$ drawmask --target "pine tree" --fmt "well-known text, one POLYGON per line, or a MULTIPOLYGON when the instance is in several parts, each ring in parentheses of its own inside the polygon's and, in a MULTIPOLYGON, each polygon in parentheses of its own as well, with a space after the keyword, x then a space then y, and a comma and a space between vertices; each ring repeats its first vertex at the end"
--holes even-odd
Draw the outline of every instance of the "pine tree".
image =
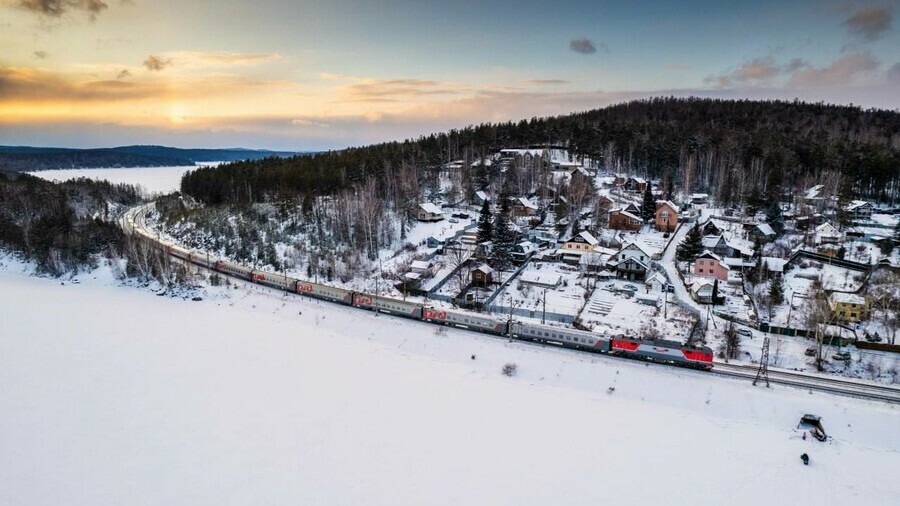
POLYGON ((649 183, 648 183, 645 190, 641 207, 641 216, 645 222, 652 220, 655 215, 656 207, 655 200, 652 194, 649 183))
POLYGON ((508 266, 511 260, 511 252, 513 245, 513 236, 509 222, 509 199, 505 194, 501 196, 501 204, 493 225, 493 236, 492 255, 496 266, 502 269, 508 266))
POLYGON ((492 214, 489 201, 486 199, 483 204, 479 218, 478 225, 477 240, 478 244, 492 240, 493 234, 492 214))
POLYGON ((712 304, 716 305, 719 298, 719 291, 718 287, 719 283, 719 279, 717 277, 714 281, 712 293, 712 304))
POLYGON ((703 252, 702 237, 698 225, 695 224, 689 232, 686 237, 676 249, 676 258, 680 261, 692 261, 703 252))
POLYGON ((746 205, 746 209, 747 215, 752 216, 756 215, 760 208, 765 202, 765 201, 758 187, 754 186, 747 198, 746 205))
POLYGON ((784 219, 779 204, 773 200, 766 210, 766 222, 771 226, 777 237, 781 235, 784 231, 784 219))
POLYGON ((772 305, 781 305, 784 301, 784 287, 783 282, 781 276, 776 276, 773 280, 770 286, 769 295, 769 300, 772 305))

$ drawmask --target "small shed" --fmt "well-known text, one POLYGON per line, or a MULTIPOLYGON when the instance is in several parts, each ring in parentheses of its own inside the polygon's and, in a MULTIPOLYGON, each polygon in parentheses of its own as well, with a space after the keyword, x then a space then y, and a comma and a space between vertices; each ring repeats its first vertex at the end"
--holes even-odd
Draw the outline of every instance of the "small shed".
POLYGON ((474 285, 483 287, 493 283, 493 269, 486 264, 481 264, 471 271, 471 280, 474 285))

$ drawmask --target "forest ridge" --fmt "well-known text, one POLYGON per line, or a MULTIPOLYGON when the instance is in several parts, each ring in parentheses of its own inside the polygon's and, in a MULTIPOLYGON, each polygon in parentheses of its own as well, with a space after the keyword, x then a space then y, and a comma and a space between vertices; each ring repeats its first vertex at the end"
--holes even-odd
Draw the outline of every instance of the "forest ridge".
POLYGON ((402 168, 424 169, 437 168, 450 161, 461 161, 465 170, 502 148, 558 146, 602 168, 671 181, 684 192, 703 191, 713 193, 722 204, 738 203, 754 189, 767 193, 766 182, 777 181, 784 189, 797 189, 824 178, 841 178, 842 193, 894 204, 900 199, 898 184, 900 161, 900 113, 886 110, 864 110, 858 107, 799 102, 678 98, 652 98, 561 116, 473 126, 412 139, 291 158, 270 158, 232 163, 216 168, 200 168, 184 176, 181 191, 209 204, 234 204, 294 200, 307 196, 332 194, 372 178, 382 182, 402 168))

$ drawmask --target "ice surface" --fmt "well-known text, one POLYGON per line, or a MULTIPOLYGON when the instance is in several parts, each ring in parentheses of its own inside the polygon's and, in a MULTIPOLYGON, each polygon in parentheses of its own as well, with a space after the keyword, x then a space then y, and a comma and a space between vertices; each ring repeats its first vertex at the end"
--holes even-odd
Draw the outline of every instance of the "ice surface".
POLYGON ((156 296, 143 289, 120 287, 102 270, 73 282, 28 277, 7 258, 0 279, 0 505, 379 504, 662 504, 679 505, 714 504, 895 504, 900 488, 894 476, 900 463, 899 408, 782 387, 766 389, 696 371, 658 366, 520 343, 388 317, 241 284, 207 290, 201 302, 156 296), (825 445, 792 430, 806 412, 820 415, 833 440, 825 445), (517 362, 519 375, 510 379, 499 374, 504 363, 517 362), (810 466, 801 465, 800 453, 810 454, 810 466))

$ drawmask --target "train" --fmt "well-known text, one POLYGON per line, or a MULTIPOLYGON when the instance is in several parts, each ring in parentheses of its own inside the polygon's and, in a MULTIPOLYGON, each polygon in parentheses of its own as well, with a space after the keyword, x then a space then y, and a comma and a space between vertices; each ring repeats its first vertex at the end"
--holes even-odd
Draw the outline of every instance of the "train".
POLYGON ((345 305, 394 315, 434 324, 447 325, 509 338, 605 354, 707 370, 713 369, 713 352, 709 347, 687 345, 674 341, 661 339, 645 340, 619 336, 611 336, 583 330, 523 322, 512 319, 498 319, 488 315, 453 310, 346 289, 252 268, 219 259, 211 259, 205 254, 190 251, 178 245, 154 239, 173 257, 219 272, 272 288, 345 305))

